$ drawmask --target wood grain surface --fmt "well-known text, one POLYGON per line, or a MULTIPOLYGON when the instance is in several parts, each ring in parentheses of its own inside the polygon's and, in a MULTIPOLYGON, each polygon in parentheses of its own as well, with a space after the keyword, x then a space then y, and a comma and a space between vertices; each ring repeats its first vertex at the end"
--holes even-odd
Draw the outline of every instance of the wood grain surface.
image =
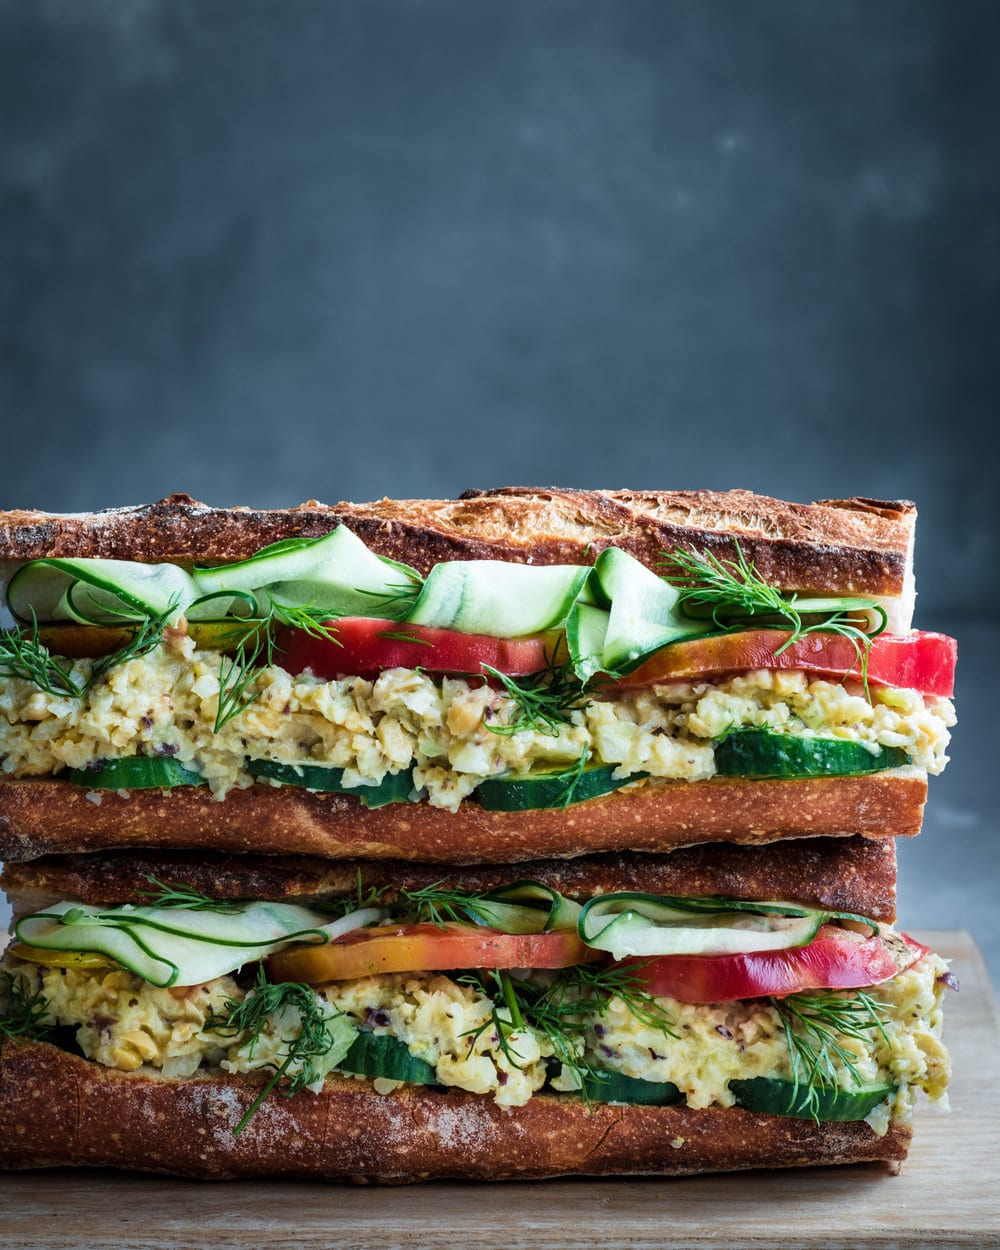
POLYGON ((200 1183, 87 1170, 9 1174, 0 1179, 0 1244, 4 1250, 141 1247, 145 1250, 187 1250, 255 1245, 396 1250, 437 1247, 494 1249, 504 1246, 615 1250, 652 1247, 766 1247, 843 1250, 847 1248, 1000 1247, 1000 1026, 991 987, 978 951, 966 933, 933 932, 915 935, 950 959, 962 989, 947 1002, 946 1035, 955 1065, 951 1115, 921 1106, 912 1151, 899 1176, 878 1165, 666 1180, 588 1180, 496 1185, 441 1183, 395 1189, 350 1188, 308 1183, 200 1183))

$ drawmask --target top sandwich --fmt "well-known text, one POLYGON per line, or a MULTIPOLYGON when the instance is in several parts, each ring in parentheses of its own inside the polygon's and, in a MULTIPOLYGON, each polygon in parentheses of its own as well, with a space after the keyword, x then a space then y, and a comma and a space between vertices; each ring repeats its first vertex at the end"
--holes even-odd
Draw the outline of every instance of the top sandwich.
POLYGON ((504 490, 447 501, 400 501, 262 512, 208 508, 180 495, 148 507, 72 517, 17 511, 0 516, 0 549, 13 625, 0 654, 0 854, 8 860, 134 844, 452 862, 499 862, 627 848, 652 852, 714 839, 756 842, 791 836, 853 833, 882 837, 918 832, 926 783, 946 762, 955 651, 951 638, 911 631, 913 505, 856 499, 797 506, 743 492, 638 493, 504 490))

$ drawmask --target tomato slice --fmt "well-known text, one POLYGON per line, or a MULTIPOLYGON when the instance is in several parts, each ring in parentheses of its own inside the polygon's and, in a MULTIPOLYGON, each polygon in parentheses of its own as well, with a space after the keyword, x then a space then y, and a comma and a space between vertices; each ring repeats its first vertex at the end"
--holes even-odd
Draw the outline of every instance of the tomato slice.
POLYGON ((863 988, 888 980, 915 962, 929 950, 903 934, 893 948, 875 936, 863 939, 826 925, 812 942, 803 947, 785 950, 720 956, 671 956, 650 960, 625 961, 651 994, 696 1004, 729 1001, 766 996, 784 996, 806 990, 863 988))
POLYGON ((381 973, 441 971, 468 968, 565 968, 604 957, 602 953, 587 947, 572 930, 529 934, 508 934, 498 930, 464 925, 419 923, 358 930, 324 945, 302 945, 274 954, 268 961, 268 973, 273 980, 316 984, 330 981, 351 980, 381 973))
POLYGON ((370 676, 388 668, 420 668, 434 672, 482 675, 484 663, 509 676, 525 675, 545 670, 559 645, 559 635, 545 634, 506 639, 379 619, 343 617, 327 623, 335 630, 334 639, 315 637, 295 629, 280 629, 274 638, 281 666, 294 675, 310 670, 316 677, 326 680, 344 676, 370 676))
MULTIPOLYGON (((614 689, 631 689, 758 669, 803 669, 818 675, 841 679, 848 676, 861 680, 862 673, 858 651, 850 639, 834 633, 808 633, 781 650, 791 635, 786 631, 759 629, 684 641, 668 645, 649 658, 631 674, 615 682, 614 689)), ((944 634, 916 631, 907 635, 882 634, 871 640, 866 672, 870 683, 914 690, 927 695, 952 696, 958 643, 944 634)))

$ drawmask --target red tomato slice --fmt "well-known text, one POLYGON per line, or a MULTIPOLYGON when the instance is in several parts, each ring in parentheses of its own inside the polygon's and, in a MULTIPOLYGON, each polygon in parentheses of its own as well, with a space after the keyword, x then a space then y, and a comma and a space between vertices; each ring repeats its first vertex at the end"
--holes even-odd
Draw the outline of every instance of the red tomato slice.
POLYGON ((292 629, 278 630, 275 639, 278 661, 289 673, 298 674, 309 670, 324 681, 344 676, 369 676, 390 668, 420 668, 434 672, 481 675, 484 663, 507 675, 524 675, 544 671, 558 647, 558 635, 546 634, 507 639, 397 622, 392 620, 344 617, 326 623, 335 629, 335 641, 292 629))
MULTIPOLYGON (((857 650, 849 638, 830 633, 808 633, 778 653, 790 636, 786 631, 759 629, 674 643, 659 650, 631 674, 614 683, 614 689, 630 689, 756 669, 803 669, 818 675, 841 679, 847 675, 861 680, 861 666, 857 650)), ((952 696, 958 645, 955 639, 936 633, 917 631, 907 635, 881 634, 872 640, 867 667, 869 683, 915 690, 928 695, 952 696)))
POLYGON ((301 945, 273 955, 268 961, 268 972, 273 980, 314 984, 337 980, 350 980, 381 973, 438 971, 468 968, 565 968, 604 957, 601 953, 586 946, 573 931, 530 934, 508 934, 497 930, 457 924, 438 925, 423 923, 362 929, 323 945, 301 945))
POLYGON ((829 925, 807 946, 787 950, 720 956, 672 956, 644 961, 626 961, 651 994, 690 1003, 711 1003, 767 996, 784 996, 806 990, 863 988, 890 979, 920 958, 929 949, 900 934, 907 947, 894 952, 878 936, 860 940, 829 925))

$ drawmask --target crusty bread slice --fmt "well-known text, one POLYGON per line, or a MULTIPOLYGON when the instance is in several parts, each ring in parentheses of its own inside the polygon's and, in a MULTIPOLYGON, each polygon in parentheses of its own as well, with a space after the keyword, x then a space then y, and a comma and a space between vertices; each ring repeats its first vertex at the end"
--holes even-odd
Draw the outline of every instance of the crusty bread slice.
POLYGON ((806 505, 788 503, 742 490, 657 492, 508 488, 489 492, 469 492, 459 500, 394 500, 330 506, 311 501, 290 509, 217 508, 202 504, 185 495, 174 495, 155 504, 80 514, 59 514, 20 510, 0 513, 0 561, 19 562, 44 557, 98 557, 187 564, 224 562, 248 557, 267 543, 293 537, 315 537, 345 523, 377 553, 409 563, 424 573, 436 562, 457 559, 499 559, 539 564, 591 562, 604 547, 618 545, 652 567, 678 546, 734 558, 734 539, 768 582, 783 589, 886 597, 902 604, 892 628, 906 629, 912 609, 912 545, 916 510, 910 502, 853 499, 806 505))
POLYGON ((279 1176, 363 1183, 401 1183, 432 1179, 530 1179, 574 1175, 680 1175, 703 1172, 876 1161, 898 1165, 907 1155, 910 1127, 895 1124, 880 1138, 865 1122, 821 1123, 754 1113, 737 1108, 648 1107, 595 1104, 589 1109, 575 1098, 538 1094, 522 1107, 506 1111, 487 1098, 460 1091, 407 1086, 380 1096, 369 1081, 330 1077, 319 1094, 303 1092, 290 1099, 271 1093, 238 1137, 232 1132, 260 1089, 260 1082, 243 1077, 207 1076, 180 1081, 110 1070, 42 1043, 10 1043, 0 1053, 0 1169, 56 1166, 105 1166, 208 1179, 279 1176))
POLYGON ((115 851, 83 855, 54 855, 23 863, 6 863, 0 881, 16 914, 41 910, 54 901, 69 899, 94 904, 147 902, 155 881, 193 889, 218 899, 247 898, 308 900, 354 896, 359 888, 418 889, 432 885, 481 892, 530 877, 577 899, 619 890, 691 896, 720 896, 753 900, 789 900, 830 910, 856 912, 886 923, 895 920, 896 855, 894 841, 855 837, 788 840, 755 847, 722 843, 679 849, 665 856, 624 853, 516 864, 466 866, 380 861, 361 863, 295 856, 227 855, 221 852, 115 851))
POLYGON ((759 845, 787 838, 857 834, 879 839, 918 834, 927 790, 926 774, 913 766, 861 776, 784 779, 715 778, 704 782, 665 782, 617 792, 566 808, 514 812, 488 811, 468 800, 452 813, 419 801, 367 810, 352 796, 257 784, 216 801, 206 787, 181 786, 168 791, 93 791, 59 780, 17 780, 0 782, 0 859, 23 860, 50 854, 98 851, 121 847, 212 849, 233 852, 313 855, 335 859, 397 859, 440 864, 502 863, 626 850, 658 853, 718 840, 759 845))

